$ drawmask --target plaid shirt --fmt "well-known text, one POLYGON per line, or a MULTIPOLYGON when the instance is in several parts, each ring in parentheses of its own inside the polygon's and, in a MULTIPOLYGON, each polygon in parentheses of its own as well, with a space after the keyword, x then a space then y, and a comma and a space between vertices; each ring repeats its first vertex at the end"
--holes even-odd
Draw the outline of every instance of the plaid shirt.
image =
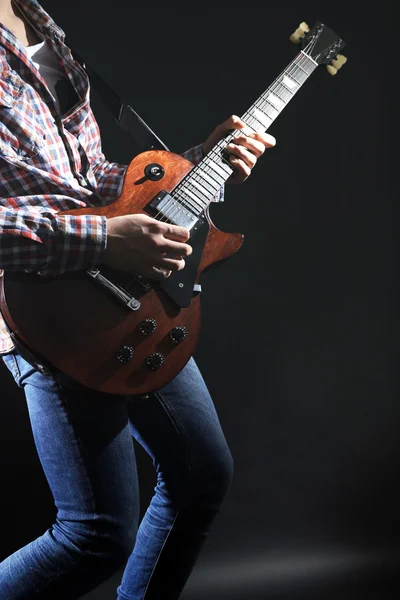
MULTIPOLYGON (((107 226, 105 217, 90 215, 77 216, 67 215, 62 216, 57 213, 75 208, 104 205, 116 199, 122 188, 126 165, 107 161, 102 153, 100 132, 90 106, 90 91, 88 78, 84 70, 73 58, 70 50, 64 42, 65 35, 36 0, 14 0, 22 13, 56 53, 63 69, 77 95, 75 105, 61 116, 45 82, 28 56, 24 47, 7 28, 0 24, 0 270, 20 270, 53 275, 90 268, 99 263, 106 245, 107 226)), ((13 347, 6 326, 0 314, 0 354, 10 351, 13 347)), ((197 146, 182 155, 197 164, 201 158, 201 146, 197 146)))

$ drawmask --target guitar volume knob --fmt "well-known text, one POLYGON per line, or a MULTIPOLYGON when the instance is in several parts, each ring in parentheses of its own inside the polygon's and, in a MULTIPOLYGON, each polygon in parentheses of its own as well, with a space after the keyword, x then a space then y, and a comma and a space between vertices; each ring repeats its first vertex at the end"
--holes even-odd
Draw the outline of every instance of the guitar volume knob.
POLYGON ((169 332, 169 336, 172 341, 174 344, 178 344, 182 342, 188 335, 188 333, 186 327, 182 326, 176 326, 169 332))
POLYGON ((164 363, 165 359, 163 354, 159 352, 155 352, 148 356, 146 360, 146 364, 150 369, 154 371, 161 367, 164 363))
POLYGON ((148 336, 155 332, 157 328, 157 323, 155 319, 151 318, 147 318, 139 324, 139 329, 142 334, 147 337, 148 336))
POLYGON ((129 362, 133 357, 134 353, 134 351, 133 347, 128 345, 124 345, 115 352, 115 356, 118 361, 123 364, 125 364, 129 362))

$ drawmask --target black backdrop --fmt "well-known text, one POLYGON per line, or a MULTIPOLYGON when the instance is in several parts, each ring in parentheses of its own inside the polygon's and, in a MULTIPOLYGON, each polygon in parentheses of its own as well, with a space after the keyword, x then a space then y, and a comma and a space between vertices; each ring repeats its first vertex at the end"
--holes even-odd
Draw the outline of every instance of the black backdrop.
MULTIPOLYGON (((322 20, 346 40, 349 61, 334 78, 320 67, 270 129, 278 144, 260 160, 250 179, 242 186, 228 186, 225 205, 213 207, 213 219, 222 230, 243 232, 246 241, 238 254, 203 278, 203 329, 196 356, 214 399, 237 465, 233 486, 206 547, 183 596, 184 600, 299 598, 391 598, 389 582, 399 563, 398 484, 399 447, 397 442, 399 417, 397 364, 399 335, 397 254, 398 206, 394 183, 397 144, 389 105, 397 87, 396 51, 390 31, 395 17, 382 1, 376 10, 317 2, 235 3, 224 0, 200 4, 180 1, 137 3, 115 0, 104 9, 94 0, 70 0, 67 4, 48 0, 42 3, 67 33, 67 41, 78 49, 114 89, 139 112, 171 149, 178 152, 204 139, 211 129, 231 113, 241 114, 293 58, 298 49, 287 38, 300 22, 322 20)), ((40 533, 55 516, 50 495, 37 461, 22 395, 1 365, 0 433, 3 531, 1 545, 2 558, 40 533)), ((94 94, 93 100, 108 158, 128 162, 137 149, 127 135, 120 131, 94 94)), ((154 477, 149 459, 138 448, 143 507, 150 496, 154 477)), ((86 599, 114 599, 115 577, 86 599)))

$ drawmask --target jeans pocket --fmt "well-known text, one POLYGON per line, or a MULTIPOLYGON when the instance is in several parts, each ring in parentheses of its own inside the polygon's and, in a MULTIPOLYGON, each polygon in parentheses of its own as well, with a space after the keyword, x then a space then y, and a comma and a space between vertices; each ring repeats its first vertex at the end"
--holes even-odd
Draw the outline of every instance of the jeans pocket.
POLYGON ((3 361, 6 366, 9 370, 14 378, 17 384, 19 385, 19 382, 21 375, 20 371, 16 357, 14 353, 9 353, 2 356, 3 361))

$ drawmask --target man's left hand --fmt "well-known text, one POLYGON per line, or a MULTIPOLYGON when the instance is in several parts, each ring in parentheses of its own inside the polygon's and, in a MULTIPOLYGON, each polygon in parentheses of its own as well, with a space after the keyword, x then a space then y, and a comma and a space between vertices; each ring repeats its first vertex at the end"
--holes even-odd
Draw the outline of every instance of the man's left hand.
POLYGON ((276 141, 274 137, 264 132, 252 132, 241 119, 234 114, 225 121, 216 127, 203 144, 203 151, 205 155, 223 138, 234 129, 243 130, 241 134, 234 138, 234 140, 226 146, 226 150, 230 155, 230 162, 234 170, 233 174, 228 178, 227 183, 242 183, 248 178, 257 161, 267 148, 275 147, 276 141))

